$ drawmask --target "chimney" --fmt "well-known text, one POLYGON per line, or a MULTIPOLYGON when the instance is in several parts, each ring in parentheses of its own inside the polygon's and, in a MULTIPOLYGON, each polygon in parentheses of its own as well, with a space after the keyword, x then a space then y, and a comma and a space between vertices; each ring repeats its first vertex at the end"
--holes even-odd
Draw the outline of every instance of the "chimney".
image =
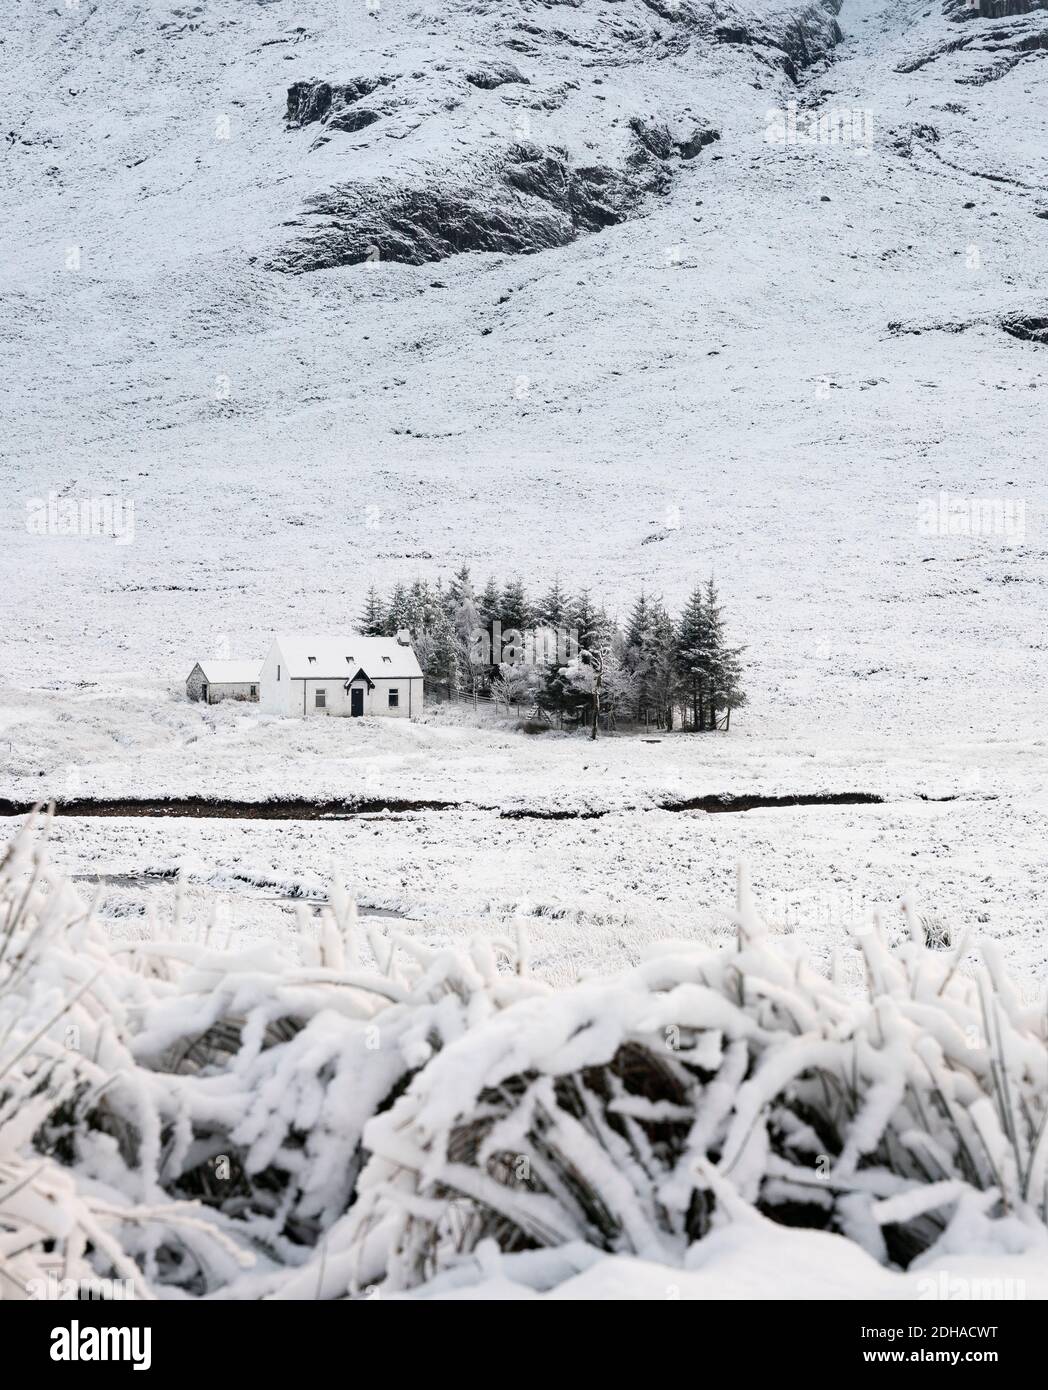
POLYGON ((405 628, 402 628, 397 631, 395 639, 397 643, 403 646, 410 647, 412 642, 410 631, 405 628))

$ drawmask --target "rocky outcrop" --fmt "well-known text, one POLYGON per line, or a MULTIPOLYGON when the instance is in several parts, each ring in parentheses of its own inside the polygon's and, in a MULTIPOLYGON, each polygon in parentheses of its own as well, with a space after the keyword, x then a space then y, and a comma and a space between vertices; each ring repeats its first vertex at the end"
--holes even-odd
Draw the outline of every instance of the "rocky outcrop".
POLYGON ((776 12, 768 16, 737 16, 715 27, 712 37, 714 41, 721 44, 750 46, 760 50, 765 57, 780 67, 795 82, 800 72, 827 57, 844 37, 836 18, 843 0, 822 0, 786 16, 776 12))
POLYGON ((1013 337, 1038 344, 1048 346, 1048 312, 1038 314, 1030 314, 1010 315, 1001 320, 1001 327, 1013 337))
POLYGON ((328 123, 332 128, 347 130, 359 127, 343 123, 346 119, 346 108, 377 91, 381 87, 389 85, 396 79, 389 76, 359 77, 342 83, 312 80, 294 82, 288 89, 286 119, 289 128, 299 128, 317 122, 328 123))
POLYGON ((950 20, 957 22, 963 22, 975 19, 996 19, 1023 15, 1039 9, 1048 8, 1048 0, 978 0, 974 4, 967 0, 946 0, 943 11, 950 20))
POLYGON ((380 113, 363 107, 358 107, 351 110, 341 110, 328 121, 328 129, 351 133, 358 131, 377 121, 380 117, 380 113))
POLYGON ((692 103, 694 61, 717 43, 744 45, 753 53, 739 56, 755 87, 796 74, 827 56, 842 37, 836 18, 842 0, 791 0, 753 7, 705 0, 624 0, 612 7, 584 7, 570 18, 547 5, 506 15, 485 6, 475 30, 455 43, 455 60, 401 76, 395 95, 379 98, 378 87, 397 80, 384 75, 341 81, 298 81, 288 90, 288 130, 319 125, 313 149, 341 133, 361 131, 396 109, 402 120, 378 126, 364 158, 351 167, 328 161, 337 182, 309 196, 301 213, 283 225, 295 229, 295 240, 269 260, 274 269, 297 273, 376 259, 421 264, 472 250, 524 255, 561 245, 634 216, 721 135, 692 103), (650 99, 652 114, 634 115, 625 103, 650 99), (524 72, 508 54, 527 53, 524 72))
POLYGON ((435 171, 425 184, 410 185, 388 180, 336 187, 312 198, 300 223, 307 233, 272 262, 269 268, 298 273, 371 260, 387 260, 418 265, 470 251, 526 254, 567 244, 580 235, 618 224, 637 210, 645 195, 666 191, 670 177, 659 161, 651 161, 641 170, 620 170, 599 164, 584 166, 573 164, 564 151, 523 143, 453 173, 435 171))
MULTIPOLYGON (((1048 22, 1036 16, 1031 20, 980 26, 973 32, 966 32, 962 37, 937 46, 897 65, 896 72, 906 74, 919 71, 947 56, 961 51, 987 55, 991 61, 973 71, 963 72, 954 79, 961 86, 982 86, 1004 77, 1029 54, 1048 49, 1048 22)), ((957 22, 979 17, 979 10, 968 6, 963 0, 959 3, 949 0, 944 10, 948 18, 957 22)), ((1042 0, 1039 5, 1026 8, 1048 9, 1048 0, 1042 0)), ((1001 15, 1025 12, 1001 10, 1001 15)))
POLYGON ((662 161, 668 160, 675 156, 684 159, 693 159, 709 144, 720 139, 720 132, 708 125, 694 125, 685 132, 672 131, 668 123, 634 116, 628 123, 641 147, 649 154, 662 161))
POLYGON ((494 63, 472 70, 466 74, 466 81, 475 87, 486 90, 493 90, 506 84, 529 84, 529 79, 521 74, 514 65, 507 63, 494 63))

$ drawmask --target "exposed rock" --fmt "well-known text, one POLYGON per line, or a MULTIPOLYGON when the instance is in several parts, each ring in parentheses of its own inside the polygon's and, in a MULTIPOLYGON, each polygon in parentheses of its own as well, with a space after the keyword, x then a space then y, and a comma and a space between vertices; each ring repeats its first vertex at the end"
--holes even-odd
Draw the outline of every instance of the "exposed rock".
MULTIPOLYGON (((612 21, 560 30, 539 9, 516 19, 500 41, 503 50, 526 51, 538 66, 525 77, 514 62, 490 59, 490 38, 472 59, 412 75, 428 89, 419 101, 414 89, 403 98, 418 119, 385 133, 413 141, 404 163, 382 143, 355 183, 342 181, 307 198, 302 214, 284 225, 305 229, 300 239, 273 256, 269 267, 294 273, 376 259, 420 264, 469 250, 525 254, 560 245, 639 213, 647 196, 667 191, 680 161, 692 160, 721 135, 677 97, 664 108, 670 115, 594 118, 591 104, 617 98, 615 90, 597 91, 624 67, 648 65, 652 57, 686 60, 690 47, 717 41, 752 46, 755 57, 742 59, 751 67, 772 65, 794 78, 799 70, 827 56, 842 36, 835 19, 842 0, 797 0, 788 6, 728 11, 694 0, 651 0, 646 9, 623 3, 612 21), (540 144, 493 145, 490 131, 451 145, 427 139, 425 124, 458 107, 463 77, 472 87, 489 92, 514 83, 529 87, 527 111, 555 112, 568 133, 569 152, 549 133, 540 144), (586 80, 543 77, 543 55, 551 44, 560 52, 584 49, 586 67, 598 69, 586 80), (454 163, 439 164, 441 147, 455 149, 454 163), (674 21, 668 38, 652 12, 674 21)), ((288 93, 288 122, 291 128, 317 122, 323 127, 313 148, 334 133, 360 131, 386 113, 386 105, 361 101, 393 78, 372 75, 337 84, 315 80, 293 84, 288 93)), ((516 132, 532 141, 526 118, 516 132)))
POLYGON ((332 99, 332 86, 325 82, 299 81, 288 87, 286 121, 293 126, 302 126, 322 119, 328 114, 332 99))
POLYGON ((486 90, 492 90, 505 84, 529 84, 529 79, 522 75, 514 65, 507 63, 495 63, 466 73, 466 79, 471 85, 486 90))
POLYGON ((708 126, 695 127, 685 138, 677 138, 666 122, 634 117, 629 120, 630 128, 645 151, 660 160, 666 160, 676 155, 684 159, 691 159, 698 155, 705 146, 720 138, 720 132, 708 126))
POLYGON ((1026 14, 1038 9, 1048 8, 1048 0, 978 0, 974 5, 967 0, 947 0, 943 11, 953 22, 962 22, 974 19, 995 19, 1026 14))
POLYGON ((666 191, 670 176, 657 164, 641 175, 600 165, 584 167, 572 164, 563 151, 519 143, 453 173, 437 172, 421 187, 382 179, 368 184, 337 187, 311 198, 305 214, 316 229, 272 261, 269 268, 297 273, 378 259, 418 265, 468 251, 525 254, 567 244, 583 232, 594 232, 619 223, 636 210, 646 194, 666 191))
POLYGON ((735 45, 744 45, 770 51, 769 56, 795 81, 798 73, 824 58, 842 41, 843 34, 836 20, 843 0, 824 0, 814 4, 782 26, 780 16, 768 22, 756 17, 744 24, 737 21, 715 27, 712 37, 716 43, 735 45))
POLYGON ((335 118, 341 119, 340 113, 346 107, 384 86, 391 84, 395 79, 389 76, 355 78, 345 83, 335 84, 316 80, 295 82, 288 88, 286 121, 289 127, 298 128, 319 121, 327 121, 330 116, 333 129, 354 129, 358 127, 337 124, 335 118))
POLYGON ((694 131, 683 140, 676 142, 676 150, 682 159, 690 159, 695 157, 709 144, 720 139, 720 132, 712 127, 696 127, 694 131))
POLYGON ((646 151, 662 160, 668 159, 673 152, 674 142, 668 126, 663 122, 650 121, 640 117, 634 117, 629 120, 629 125, 646 151))
POLYGON ((1001 320, 1001 327, 1013 337, 1038 344, 1048 346, 1048 313, 1038 315, 1012 315, 1001 320))
POLYGON ((352 110, 344 110, 332 117, 328 123, 328 129, 350 133, 360 130, 380 119, 378 112, 365 108, 357 108, 352 110))

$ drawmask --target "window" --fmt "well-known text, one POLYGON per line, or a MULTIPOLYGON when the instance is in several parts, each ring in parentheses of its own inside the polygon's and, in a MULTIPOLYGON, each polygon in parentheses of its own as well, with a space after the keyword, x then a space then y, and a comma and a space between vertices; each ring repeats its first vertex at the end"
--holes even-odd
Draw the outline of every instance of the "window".
POLYGON ((276 678, 279 682, 281 678, 281 668, 278 663, 277 669, 277 673, 276 678))
POLYGON ((387 664, 391 664, 391 658, 387 656, 383 656, 382 659, 383 663, 387 664))
POLYGON ((326 689, 317 689, 315 692, 315 707, 318 709, 326 709, 326 689))
POLYGON ((257 698, 257 685, 250 685, 250 695, 252 699, 257 698))
POLYGON ((310 656, 306 659, 308 659, 309 664, 315 664, 316 660, 315 656, 310 656))
POLYGON ((388 692, 388 702, 389 708, 395 708, 399 707, 399 692, 398 688, 390 688, 388 692))

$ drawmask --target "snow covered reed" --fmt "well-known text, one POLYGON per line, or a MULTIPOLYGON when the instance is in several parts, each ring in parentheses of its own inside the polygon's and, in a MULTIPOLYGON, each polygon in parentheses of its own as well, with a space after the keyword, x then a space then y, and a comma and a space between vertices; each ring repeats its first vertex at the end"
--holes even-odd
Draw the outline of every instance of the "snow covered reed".
POLYGON ((6 1295, 38 1296, 41 1278, 123 1287, 129 1296, 320 1297, 411 1288, 439 1272, 463 1273, 499 1250, 541 1259, 586 1247, 680 1265, 688 1246, 722 1224, 758 1217, 844 1234, 884 1264, 906 1268, 944 1253, 1048 1249, 1048 1027, 1044 1006, 1024 1002, 991 943, 930 950, 916 916, 905 903, 906 940, 893 946, 877 920, 826 977, 813 969, 794 940, 767 936, 741 880, 735 950, 668 942, 623 976, 556 991, 528 978, 524 940, 475 939, 467 950, 430 950, 395 932, 363 931, 349 895, 335 886, 305 961, 267 942, 234 949, 210 941, 109 943, 73 890, 47 866, 46 827, 19 835, 0 864, 0 1273, 6 1295))

